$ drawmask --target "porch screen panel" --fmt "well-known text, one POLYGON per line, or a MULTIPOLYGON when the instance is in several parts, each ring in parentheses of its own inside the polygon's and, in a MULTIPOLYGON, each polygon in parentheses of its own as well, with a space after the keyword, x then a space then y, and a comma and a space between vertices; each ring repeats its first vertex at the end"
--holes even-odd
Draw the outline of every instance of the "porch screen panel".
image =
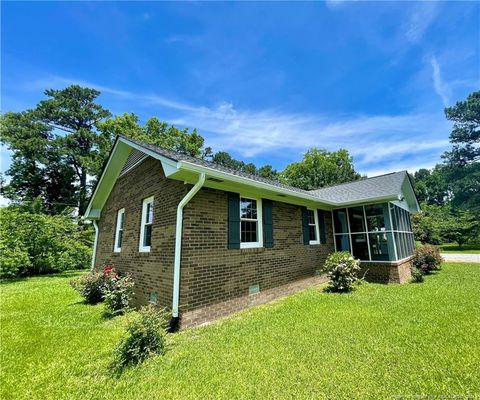
POLYGON ((356 258, 366 261, 393 261, 403 259, 413 254, 414 242, 409 212, 393 203, 381 203, 333 210, 332 215, 334 224, 335 244, 337 251, 350 251, 356 258))
POLYGON ((395 243, 397 251, 397 259, 399 260, 404 259, 412 255, 415 247, 411 221, 409 211, 390 202, 390 212, 392 216, 394 232, 395 243))

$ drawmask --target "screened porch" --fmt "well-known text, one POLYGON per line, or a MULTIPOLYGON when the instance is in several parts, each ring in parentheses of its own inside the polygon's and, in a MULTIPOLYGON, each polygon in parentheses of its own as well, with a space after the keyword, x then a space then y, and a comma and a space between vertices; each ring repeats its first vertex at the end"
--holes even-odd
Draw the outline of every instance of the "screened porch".
POLYGON ((364 261, 397 261, 407 258, 413 254, 414 246, 414 240, 409 211, 392 202, 337 209, 333 210, 333 227, 335 251, 350 251, 354 257, 364 261))

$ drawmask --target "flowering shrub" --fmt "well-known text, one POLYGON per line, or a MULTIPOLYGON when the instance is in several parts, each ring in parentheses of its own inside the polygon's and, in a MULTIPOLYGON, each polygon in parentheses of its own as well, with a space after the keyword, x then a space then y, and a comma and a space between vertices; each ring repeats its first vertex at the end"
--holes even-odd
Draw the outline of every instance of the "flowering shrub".
POLYGON ((360 261, 355 259, 349 252, 336 252, 329 255, 322 269, 322 271, 326 272, 329 279, 329 288, 331 291, 346 292, 351 291, 355 283, 359 281, 358 274, 360 270, 360 261))
POLYGON ((112 268, 105 273, 104 300, 107 313, 111 315, 117 315, 122 314, 128 311, 133 293, 134 281, 129 274, 122 276, 116 273, 114 269, 112 268))
POLYGON ((104 295, 105 278, 103 273, 93 271, 89 273, 71 281, 70 284, 84 299, 87 304, 96 304, 103 301, 104 295))
POLYGON ((115 372, 120 372, 127 366, 139 364, 147 358, 154 354, 164 354, 166 350, 166 341, 167 315, 165 311, 158 311, 154 306, 150 305, 140 309, 137 317, 128 325, 126 335, 120 342, 114 351, 114 360, 112 366, 115 372))
POLYGON ((412 265, 416 268, 421 270, 425 275, 435 270, 439 270, 443 260, 437 247, 430 245, 425 245, 415 249, 412 261, 412 265))
POLYGON ((128 275, 123 276, 117 273, 115 269, 110 265, 106 265, 102 272, 92 271, 88 274, 71 281, 70 283, 73 288, 82 295, 86 303, 91 304, 95 304, 104 301, 108 314, 114 315, 121 314, 128 310, 130 301, 133 294, 132 290, 134 285, 132 278, 128 275))

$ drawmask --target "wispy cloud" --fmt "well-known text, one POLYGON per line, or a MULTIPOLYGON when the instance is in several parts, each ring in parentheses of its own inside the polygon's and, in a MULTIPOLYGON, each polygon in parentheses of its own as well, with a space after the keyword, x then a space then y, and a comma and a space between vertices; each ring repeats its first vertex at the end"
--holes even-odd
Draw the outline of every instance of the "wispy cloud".
POLYGON ((431 65, 432 69, 432 78, 433 84, 435 91, 442 100, 444 106, 449 106, 449 99, 451 92, 449 85, 443 80, 441 72, 440 66, 435 56, 432 56, 430 60, 431 65))
POLYGON ((169 122, 179 126, 196 127, 206 138, 207 145, 217 150, 223 150, 235 153, 244 158, 279 158, 278 154, 287 155, 280 158, 292 161, 300 158, 301 154, 311 147, 317 147, 335 150, 342 147, 348 149, 354 157, 356 165, 362 173, 407 169, 411 170, 418 165, 431 167, 439 160, 439 156, 448 146, 448 136, 449 126, 442 114, 412 113, 396 115, 322 115, 290 112, 278 109, 255 110, 237 109, 232 103, 224 102, 214 106, 193 105, 183 101, 169 99, 155 94, 137 93, 107 87, 88 82, 58 77, 54 77, 48 81, 37 82, 32 86, 47 87, 61 87, 74 83, 96 88, 103 93, 125 102, 125 108, 131 110, 132 106, 145 108, 152 111, 152 115, 167 114, 171 116, 169 122))
POLYGON ((415 5, 411 14, 410 15, 408 20, 404 26, 405 35, 408 40, 413 43, 417 43, 421 41, 427 30, 432 23, 435 19, 438 13, 438 9, 439 5, 435 2, 429 2, 425 1, 415 5))
POLYGON ((346 2, 348 1, 346 0, 325 0, 325 3, 327 7, 332 9, 337 7, 346 2))

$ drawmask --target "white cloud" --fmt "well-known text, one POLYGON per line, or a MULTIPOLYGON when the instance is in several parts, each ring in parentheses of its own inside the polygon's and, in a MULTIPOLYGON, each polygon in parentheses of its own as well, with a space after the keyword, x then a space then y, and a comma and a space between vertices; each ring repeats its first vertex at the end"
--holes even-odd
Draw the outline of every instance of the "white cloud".
POLYGON ((183 101, 173 100, 154 94, 141 94, 105 87, 88 82, 56 77, 49 82, 43 81, 37 84, 43 87, 63 87, 67 84, 76 83, 90 87, 95 87, 103 93, 125 102, 127 109, 132 109, 132 104, 138 108, 143 107, 152 111, 153 115, 169 115, 169 123, 198 129, 206 139, 206 144, 216 150, 223 150, 235 153, 244 158, 258 157, 287 160, 289 162, 299 159, 301 154, 311 147, 317 147, 335 150, 344 147, 354 156, 355 163, 360 172, 371 175, 380 171, 393 171, 403 169, 413 170, 418 167, 431 167, 440 160, 440 155, 448 146, 448 135, 450 128, 442 113, 410 113, 398 115, 343 115, 339 116, 296 113, 276 109, 256 110, 238 110, 233 104, 225 102, 213 107, 193 105, 183 101))
POLYGON ((408 40, 413 43, 417 43, 421 41, 427 30, 432 23, 435 19, 438 13, 438 4, 435 2, 421 2, 415 5, 412 12, 409 17, 409 19, 403 28, 405 32, 405 35, 408 40))
POLYGON ((336 8, 346 2, 348 0, 325 0, 325 3, 327 7, 331 9, 336 8))
POLYGON ((435 56, 432 56, 430 61, 432 69, 432 78, 433 84, 435 91, 442 100, 444 106, 449 106, 449 98, 451 94, 451 90, 448 84, 443 80, 441 72, 440 66, 435 56))

